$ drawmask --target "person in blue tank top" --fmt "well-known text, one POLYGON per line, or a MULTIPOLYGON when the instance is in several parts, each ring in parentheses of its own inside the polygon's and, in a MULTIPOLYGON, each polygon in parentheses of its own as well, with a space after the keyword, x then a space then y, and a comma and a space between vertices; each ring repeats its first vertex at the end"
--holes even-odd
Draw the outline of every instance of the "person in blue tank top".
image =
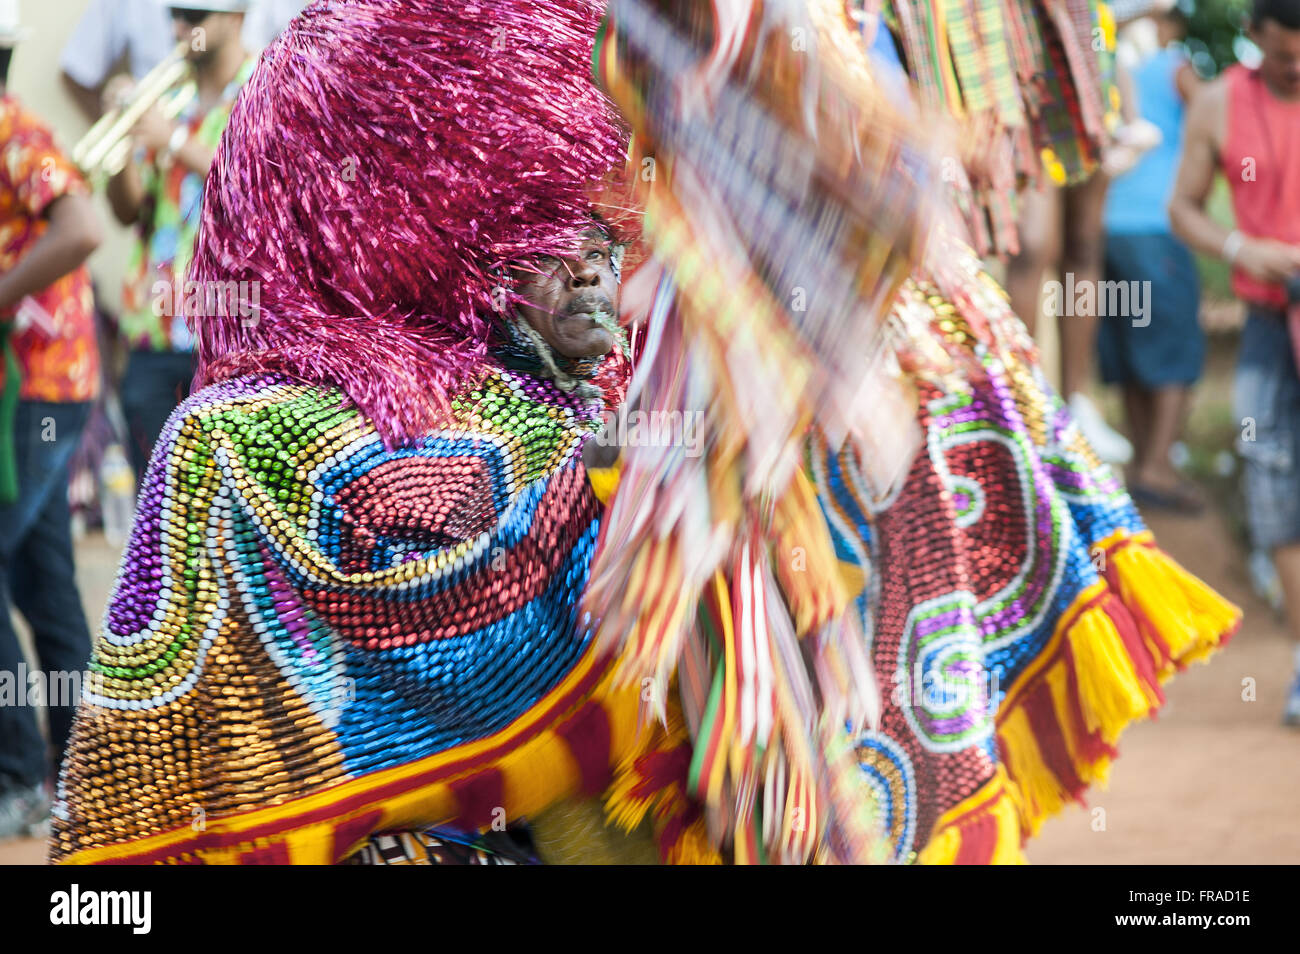
POLYGON ((1159 49, 1130 72, 1137 114, 1160 130, 1161 142, 1143 154, 1131 170, 1112 181, 1105 207, 1106 246, 1105 277, 1112 290, 1144 304, 1129 317, 1102 320, 1098 343, 1102 380, 1123 387, 1127 428, 1135 450, 1128 481, 1131 495, 1139 504, 1184 513, 1196 512, 1204 505, 1198 493, 1184 481, 1170 460, 1170 451, 1180 436, 1190 403, 1192 388, 1201 375, 1207 342, 1199 321, 1199 276, 1191 252, 1174 236, 1167 209, 1180 158, 1185 105, 1200 83, 1181 46, 1186 20, 1177 7, 1155 15, 1159 49))

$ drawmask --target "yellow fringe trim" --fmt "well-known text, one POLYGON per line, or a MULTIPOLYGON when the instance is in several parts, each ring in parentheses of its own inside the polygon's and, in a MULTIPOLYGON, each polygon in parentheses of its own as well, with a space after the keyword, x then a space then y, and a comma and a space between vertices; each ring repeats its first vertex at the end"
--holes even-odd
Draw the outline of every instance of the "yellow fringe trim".
POLYGON ((605 797, 605 810, 608 823, 629 832, 640 826, 651 811, 661 799, 660 792, 647 796, 635 796, 633 790, 641 780, 633 765, 628 764, 620 767, 605 797))
POLYGON ((793 474, 786 492, 777 500, 773 509, 771 530, 774 537, 772 563, 794 622, 796 634, 801 637, 840 615, 848 605, 850 591, 843 585, 828 525, 820 510, 815 487, 801 469, 793 474))
MULTIPOLYGON (((1154 689, 1146 686, 1140 678, 1130 655, 1115 625, 1100 602, 1079 613, 1063 636, 1069 643, 1073 657, 1081 710, 1085 727, 1090 732, 1099 732, 1107 744, 1113 744, 1126 726, 1132 721, 1146 717, 1159 701, 1154 689)), ((1054 709, 1060 723, 1068 729, 1067 712, 1063 707, 1064 700, 1053 697, 1054 709)), ((1050 668, 1064 672, 1066 663, 1062 660, 1050 668)), ((1074 742, 1066 731, 1067 742, 1074 742)))
MULTIPOLYGON (((1087 756, 1080 750, 1085 740, 1077 735, 1069 692, 1069 660, 1061 652, 1061 640, 1068 640, 1078 694, 1077 707, 1085 730, 1113 747, 1128 724, 1148 717, 1159 702, 1154 688, 1140 678, 1130 653, 1100 598, 1109 590, 1107 584, 1100 581, 1079 594, 1037 661, 1029 666, 1008 692, 998 719, 997 734, 1005 762, 1008 794, 1020 808, 1021 828, 1033 836, 1046 818, 1062 809, 1073 796, 1047 763, 1023 703, 1044 681, 1048 687, 1054 715, 1076 776, 1084 786, 1106 783, 1111 759, 1105 752, 1087 756)), ((1241 612, 1161 551, 1151 546, 1152 534, 1118 531, 1096 545, 1092 552, 1104 551, 1112 572, 1108 576, 1118 587, 1108 591, 1132 611, 1140 633, 1153 659, 1157 680, 1163 684, 1182 663, 1206 659, 1239 624, 1241 612), (1167 652, 1149 638, 1148 625, 1165 642, 1167 652)), ((933 853, 942 858, 946 849, 938 845, 933 853)), ((955 837, 940 831, 935 838, 955 837)))
POLYGON ((1022 842, 1018 808, 1014 788, 1000 764, 994 776, 974 794, 949 810, 936 822, 933 836, 917 858, 918 863, 926 865, 954 865, 973 823, 992 816, 996 825, 996 840, 986 863, 1014 865, 1027 863, 1021 848, 1022 842))
POLYGON ((1015 782, 1022 825, 1029 835, 1036 835, 1044 819, 1060 811, 1070 798, 1068 794, 1044 761, 1024 710, 1015 709, 999 724, 998 735, 1007 773, 1015 782))
POLYGON ((1177 670, 1177 664, 1205 660, 1235 628, 1241 620, 1241 610, 1223 598, 1162 551, 1148 545, 1153 539, 1149 531, 1133 536, 1124 544, 1124 533, 1119 531, 1093 548, 1105 550, 1118 579, 1120 599, 1149 620, 1168 647, 1170 659, 1164 659, 1156 646, 1147 645, 1157 660, 1162 681, 1177 670))
POLYGON ((611 467, 597 468, 589 468, 587 472, 588 478, 593 491, 598 500, 604 505, 608 504, 617 488, 621 476, 622 458, 620 457, 611 467))
MULTIPOLYGON (((401 766, 369 774, 278 805, 229 816, 207 817, 205 831, 231 837, 230 845, 202 847, 196 854, 209 864, 236 864, 241 854, 253 848, 284 844, 292 864, 330 864, 336 826, 347 820, 377 810, 382 812, 378 829, 400 829, 442 824, 457 816, 458 806, 450 777, 385 797, 376 794, 384 788, 501 745, 541 719, 559 697, 568 693, 596 667, 609 664, 590 648, 561 682, 545 698, 508 727, 487 738, 401 766), (355 799, 360 803, 346 813, 294 824, 298 818, 355 799), (284 826, 272 836, 239 838, 242 832, 277 823, 284 826)), ((503 778, 503 808, 509 820, 531 816, 577 792, 582 776, 565 740, 549 728, 482 767, 500 770, 503 778)), ((639 686, 613 688, 613 672, 606 670, 589 696, 603 704, 610 728, 611 763, 617 764, 644 743, 645 731, 639 726, 639 686)), ((189 826, 130 842, 86 848, 61 860, 61 864, 85 864, 131 858, 162 849, 180 856, 186 843, 195 839, 189 826)))
POLYGON ((710 842, 705 822, 702 818, 690 825, 669 852, 665 863, 673 865, 707 865, 711 866, 722 865, 723 859, 710 842))
MULTIPOLYGON (((684 806, 686 793, 672 786, 646 795, 633 795, 633 789, 643 780, 634 763, 643 756, 657 750, 668 750, 691 744, 681 711, 675 682, 671 684, 665 709, 666 723, 643 728, 632 748, 623 753, 604 799, 606 822, 632 836, 650 819, 657 834, 684 806)), ((684 830, 663 860, 666 864, 717 865, 723 863, 720 854, 711 843, 705 822, 702 817, 684 830)))

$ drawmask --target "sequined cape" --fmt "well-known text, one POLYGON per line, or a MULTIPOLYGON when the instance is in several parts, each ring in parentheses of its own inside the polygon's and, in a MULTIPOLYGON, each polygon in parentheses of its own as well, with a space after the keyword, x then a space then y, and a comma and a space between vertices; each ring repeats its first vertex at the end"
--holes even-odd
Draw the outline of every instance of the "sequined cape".
POLYGON ((883 698, 882 724, 857 739, 857 752, 894 861, 977 863, 1021 861, 1021 845, 1047 817, 1105 777, 1121 729, 1161 706, 1161 683, 1192 660, 1203 659, 1233 634, 1240 612, 1160 552, 1116 475, 1098 460, 1044 376, 1028 334, 977 259, 957 242, 946 243, 942 277, 919 268, 899 297, 894 320, 904 326, 926 442, 901 487, 885 500, 872 500, 855 454, 814 441, 809 462, 845 579, 856 594, 883 698))
MULTIPOLYGON (((272 375, 235 379, 207 388, 181 405, 166 426, 142 489, 138 514, 98 641, 58 790, 51 858, 63 862, 326 863, 340 861, 375 832, 449 824, 466 830, 516 821, 570 793, 599 794, 637 737, 635 693, 625 698, 605 689, 606 668, 577 610, 602 512, 582 464, 581 447, 600 422, 604 404, 563 394, 548 382, 494 366, 454 401, 447 423, 410 447, 387 449, 368 420, 337 393, 272 375)), ((605 392, 612 402, 621 392, 625 364, 605 392)))

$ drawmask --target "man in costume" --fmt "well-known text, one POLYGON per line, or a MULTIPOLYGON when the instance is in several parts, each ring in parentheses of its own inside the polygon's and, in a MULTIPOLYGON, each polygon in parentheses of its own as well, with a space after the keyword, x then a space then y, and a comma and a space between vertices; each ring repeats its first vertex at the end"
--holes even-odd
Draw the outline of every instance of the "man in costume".
MULTIPOLYGON (((582 234, 579 247, 573 255, 544 257, 531 267, 513 271, 518 298, 502 327, 506 340, 495 350, 505 367, 555 383, 559 388, 599 399, 601 391, 594 374, 612 350, 625 354, 626 337, 617 325, 619 266, 624 247, 613 243, 607 230, 595 226, 582 234)), ((573 828, 573 821, 542 822, 540 840, 528 826, 515 824, 502 831, 500 823, 483 835, 444 826, 435 829, 394 832, 373 836, 363 848, 347 860, 354 864, 499 864, 536 863, 539 851, 550 861, 575 847, 550 841, 558 827, 561 838, 573 828)), ((581 455, 590 473, 601 474, 597 457, 608 457, 598 441, 584 441, 581 455)), ((625 846, 614 857, 630 860, 633 856, 625 846)), ((589 838, 587 852, 606 840, 589 838)), ((606 383, 617 385, 617 374, 606 383)))
POLYGON ((63 775, 52 856, 59 860, 341 861, 376 833, 449 825, 468 832, 528 817, 566 794, 603 792, 614 768, 655 738, 637 730, 636 689, 614 693, 579 608, 601 507, 587 480, 581 449, 620 398, 628 361, 614 339, 617 208, 593 228, 593 197, 625 154, 618 117, 589 79, 589 52, 600 11, 594 2, 407 3, 315 4, 267 53, 236 108, 207 185, 204 221, 191 274, 196 281, 261 281, 260 321, 207 317, 195 322, 204 388, 171 416, 141 491, 137 520, 91 667, 93 676, 63 775), (338 129, 321 122, 322 111, 345 119, 338 129))
MULTIPOLYGON (((1115 519, 1076 518, 1066 502, 1101 480, 1065 414, 1041 399, 1019 413, 1009 391, 969 401, 1023 484, 982 495, 978 471, 948 482, 931 419, 965 433, 964 381, 997 359, 1026 395, 1034 364, 1000 356, 1016 343, 984 326, 1013 318, 984 301, 990 289, 959 255, 905 285, 923 231, 920 140, 880 106, 838 3, 813 2, 716 21, 697 5, 617 3, 596 44, 602 3, 510 0, 477 3, 315 3, 268 52, 237 107, 212 173, 194 271, 199 280, 262 281, 261 319, 197 321, 203 389, 172 416, 149 474, 61 782, 53 856, 58 861, 342 861, 355 853, 410 858, 530 818, 577 795, 603 795, 610 819, 627 829, 651 818, 662 857, 672 861, 859 861, 903 857, 937 842, 932 861, 1018 857, 1020 793, 1030 824, 1094 776, 1120 726, 1154 706, 1158 678, 1217 643, 1234 614, 1156 554, 1138 569, 1147 539, 1116 538, 1115 586, 1155 583, 1166 614, 1131 634, 1086 549, 1137 523, 1117 486, 1099 490, 1115 519), (708 443, 698 459, 680 445, 631 447, 609 510, 602 509, 582 458, 591 436, 623 398, 628 360, 608 312, 618 304, 648 319, 636 401, 670 415, 707 409, 708 443), (922 743, 896 771, 863 755, 879 731, 905 750, 915 709, 876 698, 874 684, 915 671, 979 669, 1014 644, 1007 670, 1030 702, 1007 710, 1008 769, 996 762, 992 711, 923 714, 922 743), (1007 527, 1035 530, 1012 580, 930 575, 985 510, 992 519, 1028 485, 1043 504, 1007 527), (587 73, 593 43, 605 85, 644 144, 652 142, 647 219, 655 255, 613 296, 618 242, 635 235, 637 197, 610 179, 626 163, 626 129, 587 73), (853 488, 886 487, 875 511, 909 493, 879 557, 867 521, 837 526, 818 487, 818 458, 850 455, 853 488), (916 456, 905 393, 922 384, 928 452, 916 456), (874 620, 852 598, 878 581, 892 592, 874 620), (816 46, 818 57, 791 61, 791 27, 816 46), (702 101, 677 87, 700 80, 714 88, 702 101), (926 761, 932 735, 954 764, 926 761), (901 785, 890 802, 876 776, 901 785), (960 819, 940 817, 972 797, 960 819)), ((1005 564, 996 545, 969 562, 996 577, 1005 564)))

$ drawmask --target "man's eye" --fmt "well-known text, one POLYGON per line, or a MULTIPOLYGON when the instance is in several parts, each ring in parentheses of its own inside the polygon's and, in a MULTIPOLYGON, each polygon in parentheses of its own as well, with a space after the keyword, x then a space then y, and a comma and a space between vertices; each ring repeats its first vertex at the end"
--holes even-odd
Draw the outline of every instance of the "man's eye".
POLYGON ((592 250, 587 253, 586 257, 588 261, 600 261, 604 259, 606 254, 603 250, 592 250))

